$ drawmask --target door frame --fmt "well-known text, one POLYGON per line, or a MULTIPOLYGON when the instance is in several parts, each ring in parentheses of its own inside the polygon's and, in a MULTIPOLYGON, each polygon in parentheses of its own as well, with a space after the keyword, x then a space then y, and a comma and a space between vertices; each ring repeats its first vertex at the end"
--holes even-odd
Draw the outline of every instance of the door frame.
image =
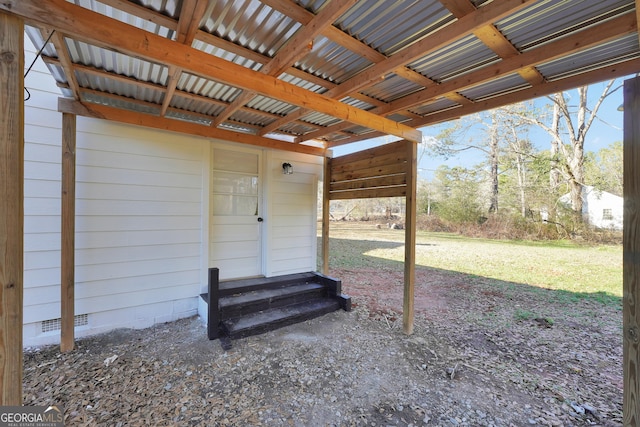
MULTIPOLYGON (((206 223, 206 241, 204 245, 206 248, 206 257, 204 261, 207 270, 212 267, 218 267, 211 265, 212 257, 213 207, 213 198, 212 196, 214 188, 213 183, 214 151, 218 149, 241 153, 254 154, 258 156, 258 215, 256 215, 256 220, 260 217, 265 218, 267 206, 266 200, 265 169, 266 154, 265 150, 253 147, 241 146, 234 144, 217 141, 210 141, 207 159, 207 173, 205 174, 207 178, 206 193, 207 200, 206 205, 207 214, 204 222, 206 223)), ((260 222, 258 236, 258 271, 257 277, 264 276, 266 271, 266 248, 267 250, 266 238, 267 234, 265 225, 265 221, 260 222)), ((242 278, 243 277, 255 277, 253 276, 226 277, 221 270, 222 280, 242 278)))

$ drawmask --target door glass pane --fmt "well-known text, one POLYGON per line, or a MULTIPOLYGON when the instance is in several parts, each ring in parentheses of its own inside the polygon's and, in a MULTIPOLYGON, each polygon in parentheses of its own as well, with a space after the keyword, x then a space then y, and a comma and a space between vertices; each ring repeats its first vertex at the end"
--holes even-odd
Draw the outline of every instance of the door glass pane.
POLYGON ((215 149, 214 153, 212 191, 212 215, 258 215, 258 155, 254 154, 215 149))

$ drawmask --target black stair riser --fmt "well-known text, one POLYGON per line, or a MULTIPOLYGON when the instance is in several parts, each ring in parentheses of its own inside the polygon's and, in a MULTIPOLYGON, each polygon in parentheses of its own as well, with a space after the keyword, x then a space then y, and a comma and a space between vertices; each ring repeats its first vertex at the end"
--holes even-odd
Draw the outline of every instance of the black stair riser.
POLYGON ((232 339, 238 339, 260 334, 287 326, 302 322, 308 320, 313 319, 337 310, 341 307, 336 300, 335 304, 328 305, 318 308, 264 323, 255 324, 250 327, 240 329, 234 328, 233 319, 228 320, 221 322, 221 327, 224 334, 232 339))
POLYGON ((283 277, 265 278, 258 278, 221 282, 219 291, 221 296, 227 296, 264 289, 274 289, 281 288, 301 283, 307 283, 318 282, 313 274, 304 273, 306 274, 296 274, 283 277))
POLYGON ((220 309, 221 320, 224 320, 254 313, 272 308, 278 308, 299 303, 316 298, 326 296, 326 290, 322 289, 316 289, 288 295, 284 295, 245 303, 236 304, 229 306, 221 306, 220 309))

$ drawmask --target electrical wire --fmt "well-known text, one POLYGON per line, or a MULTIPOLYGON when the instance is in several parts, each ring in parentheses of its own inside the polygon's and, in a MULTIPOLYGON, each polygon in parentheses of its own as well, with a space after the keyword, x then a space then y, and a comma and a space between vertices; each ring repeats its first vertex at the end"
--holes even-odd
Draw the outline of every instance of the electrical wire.
MULTIPOLYGON (((37 60, 39 58, 43 51, 46 46, 55 32, 55 28, 54 30, 52 30, 48 37, 40 49, 37 53, 34 59, 28 68, 24 75, 25 79, 29 73, 37 60)), ((26 90, 27 96, 24 100, 25 102, 29 100, 31 96, 30 92, 29 91, 25 86, 24 88, 25 92, 26 90)))

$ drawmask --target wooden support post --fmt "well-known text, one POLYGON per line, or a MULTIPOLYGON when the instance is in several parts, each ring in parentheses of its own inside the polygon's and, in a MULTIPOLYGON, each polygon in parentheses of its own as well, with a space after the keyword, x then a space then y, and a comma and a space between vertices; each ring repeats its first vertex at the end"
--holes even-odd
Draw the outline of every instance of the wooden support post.
POLYGON ((74 324, 75 312, 74 303, 75 277, 74 273, 75 265, 75 178, 76 156, 76 116, 68 113, 63 113, 62 118, 62 169, 61 192, 61 341, 60 348, 61 352, 67 352, 74 349, 74 324))
POLYGON ((22 405, 23 351, 23 284, 24 176, 24 25, 23 20, 13 15, 0 12, 0 258, 0 406, 13 406, 22 405))
POLYGON ((329 198, 331 174, 331 158, 325 157, 324 162, 323 185, 322 219, 322 274, 329 275, 329 240, 330 218, 330 198, 329 198))
POLYGON ((623 243, 623 372, 624 383, 623 404, 624 426, 640 426, 640 382, 638 378, 638 372, 640 368, 640 297, 640 77, 635 77, 624 82, 624 113, 623 194, 624 198, 623 243))
POLYGON ((406 198, 405 243, 404 278, 403 326, 404 334, 412 334, 414 325, 414 300, 415 278, 416 226, 416 199, 417 177, 417 144, 410 141, 406 141, 407 147, 407 166, 406 177, 407 181, 406 198))

